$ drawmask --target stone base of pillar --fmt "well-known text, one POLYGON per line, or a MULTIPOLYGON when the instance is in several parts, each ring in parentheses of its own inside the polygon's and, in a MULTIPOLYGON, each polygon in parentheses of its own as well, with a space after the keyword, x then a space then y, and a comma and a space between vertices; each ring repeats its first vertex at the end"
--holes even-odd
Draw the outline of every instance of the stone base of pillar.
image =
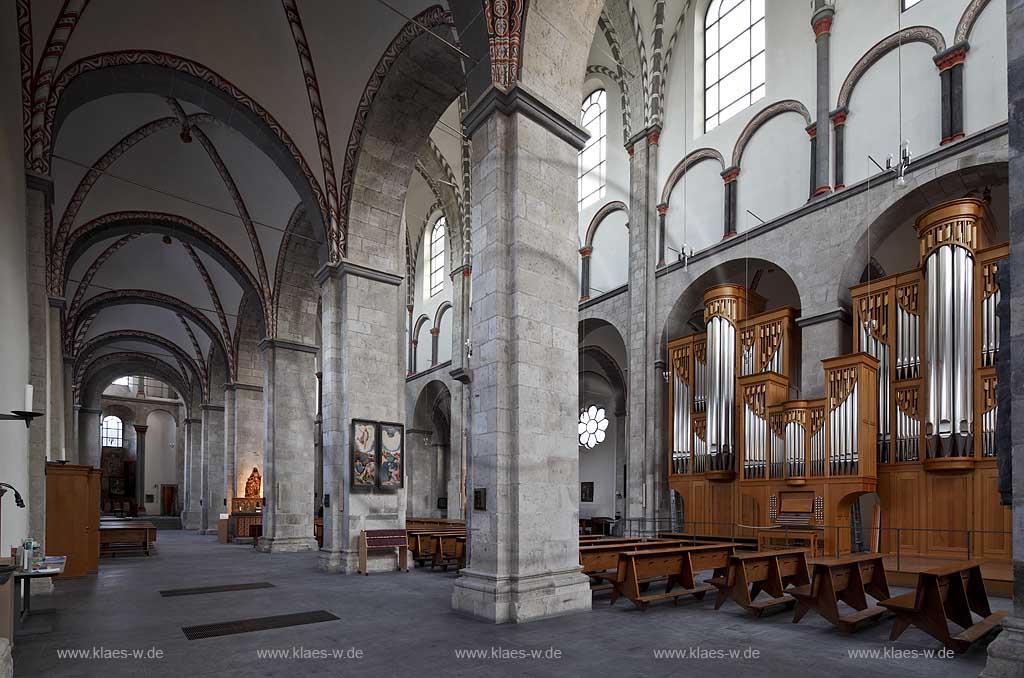
POLYGON ((7 638, 0 638, 0 678, 13 678, 13 673, 12 644, 7 638))
POLYGON ((212 535, 216 536, 218 533, 218 529, 212 529, 206 528, 208 529, 199 529, 197 534, 204 535, 212 535))
POLYGON ((1008 616, 1002 622, 1002 630, 989 646, 986 666, 980 675, 983 678, 1024 678, 1024 620, 1018 617, 1008 616))
POLYGON ((189 530, 199 530, 201 523, 201 517, 198 511, 183 511, 181 515, 182 529, 189 530))
POLYGON ((255 550, 266 553, 287 553, 313 551, 317 551, 319 547, 314 537, 280 537, 276 538, 266 537, 260 537, 255 550))
POLYGON ((352 574, 357 572, 358 562, 358 553, 354 551, 333 551, 321 550, 319 554, 318 563, 318 569, 323 572, 337 574, 352 574))
POLYGON ((524 577, 500 577, 463 568, 455 584, 452 595, 452 606, 455 611, 492 623, 519 623, 590 610, 592 606, 592 595, 588 578, 577 569, 524 577))

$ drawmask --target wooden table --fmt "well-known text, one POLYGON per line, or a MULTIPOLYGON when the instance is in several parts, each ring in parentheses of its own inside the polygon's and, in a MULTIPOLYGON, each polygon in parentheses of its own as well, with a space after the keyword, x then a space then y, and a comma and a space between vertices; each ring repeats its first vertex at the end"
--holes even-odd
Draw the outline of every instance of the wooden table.
POLYGON ((47 556, 38 567, 31 570, 15 570, 14 575, 15 589, 20 582, 20 604, 15 616, 17 624, 16 623, 15 637, 36 635, 52 631, 51 627, 36 629, 24 628, 28 618, 34 615, 52 614, 56 611, 52 608, 37 609, 33 610, 31 606, 31 583, 33 579, 53 578, 63 573, 68 559, 64 556, 47 556))
POLYGON ((785 591, 787 586, 802 586, 810 583, 806 549, 781 549, 735 554, 730 557, 725 573, 706 581, 719 589, 714 608, 719 610, 726 600, 730 599, 756 616, 760 616, 769 608, 781 605, 791 606, 796 600, 785 591), (755 599, 762 591, 768 593, 772 598, 759 601, 755 599))
POLYGON ((99 538, 100 548, 100 554, 114 555, 118 552, 142 550, 148 557, 150 553, 150 543, 156 543, 156 526, 147 521, 119 521, 117 522, 101 522, 99 538))
POLYGON ((798 623, 808 611, 812 609, 845 633, 852 633, 860 622, 868 620, 876 621, 887 611, 882 607, 868 604, 868 595, 879 601, 889 599, 890 595, 884 567, 883 553, 863 553, 834 558, 815 559, 811 564, 812 574, 811 584, 795 587, 787 592, 798 600, 793 622, 798 623), (838 604, 840 600, 857 611, 850 614, 841 615, 838 604))
POLYGON ((713 587, 696 581, 696 573, 710 569, 721 575, 735 549, 735 544, 719 544, 671 547, 620 552, 616 574, 607 576, 614 588, 611 603, 615 603, 620 595, 627 598, 643 611, 651 602, 671 598, 676 605, 679 597, 691 595, 700 600, 713 587), (643 593, 645 584, 658 579, 665 579, 665 590, 660 593, 643 593))

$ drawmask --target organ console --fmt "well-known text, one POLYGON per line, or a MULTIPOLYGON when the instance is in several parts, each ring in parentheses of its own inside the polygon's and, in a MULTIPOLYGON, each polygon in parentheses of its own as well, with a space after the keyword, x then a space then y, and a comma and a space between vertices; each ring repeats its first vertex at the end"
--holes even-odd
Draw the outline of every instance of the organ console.
MULTIPOLYGON (((703 533, 746 536, 743 526, 768 526, 783 519, 776 508, 783 504, 816 507, 786 519, 811 526, 849 526, 852 507, 865 493, 878 493, 875 515, 862 518, 881 529, 872 533, 871 548, 894 552, 897 527, 902 554, 1010 559, 1009 511, 999 505, 995 461, 995 362, 1000 340, 995 311, 1000 296, 994 273, 1008 254, 1008 244, 993 245, 993 222, 985 201, 965 197, 930 208, 915 221, 920 247, 919 268, 851 287, 854 353, 824 360, 824 398, 798 399, 800 345, 795 308, 765 310, 765 300, 741 285, 725 284, 709 288, 704 295, 705 332, 669 341, 669 484, 683 497, 685 521, 703 533), (969 530, 981 536, 971 545, 969 530)), ((850 529, 830 529, 823 532, 826 551, 845 553, 851 549, 850 529)))

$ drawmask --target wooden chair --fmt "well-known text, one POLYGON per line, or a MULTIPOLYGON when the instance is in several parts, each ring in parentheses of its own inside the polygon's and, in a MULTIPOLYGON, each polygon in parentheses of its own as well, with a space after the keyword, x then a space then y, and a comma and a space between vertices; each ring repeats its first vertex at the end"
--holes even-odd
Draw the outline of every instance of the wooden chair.
POLYGON ((429 562, 433 562, 433 558, 437 535, 446 535, 465 536, 465 529, 459 530, 430 530, 408 531, 407 542, 408 548, 412 553, 413 560, 417 566, 422 566, 429 562))
POLYGON ((369 575, 367 560, 370 552, 397 550, 398 560, 398 569, 408 571, 408 547, 406 531, 402 529, 384 529, 380 530, 362 530, 359 540, 358 567, 357 572, 369 575))
POLYGON ((966 652, 972 644, 999 628, 1002 620, 1008 614, 1004 611, 993 613, 990 608, 979 561, 969 561, 919 573, 915 590, 879 603, 897 615, 889 640, 897 640, 910 625, 916 626, 941 642, 948 648, 958 653, 966 652), (949 627, 950 620, 965 630, 955 635, 949 627), (971 612, 981 617, 981 621, 975 622, 971 612))
POLYGON ((810 583, 805 549, 784 549, 735 554, 730 558, 725 572, 706 581, 719 589, 714 608, 719 610, 726 600, 730 598, 755 616, 760 616, 769 608, 781 605, 792 606, 796 600, 784 590, 789 586, 802 586, 810 583), (762 591, 768 593, 772 598, 758 601, 757 597, 762 591))
POLYGON ((787 592, 798 601, 792 623, 797 623, 812 609, 845 633, 852 633, 860 622, 868 620, 876 621, 887 611, 882 607, 868 604, 868 594, 877 600, 887 600, 890 596, 882 557, 880 553, 851 554, 845 557, 819 559, 812 563, 812 578, 810 584, 796 587, 787 592), (838 604, 840 600, 856 610, 849 614, 841 614, 838 604))
POLYGON ((613 588, 611 605, 623 595, 643 611, 649 604, 659 600, 672 599, 675 606, 679 597, 691 595, 700 600, 713 587, 696 581, 696 573, 710 569, 720 574, 726 566, 729 558, 734 552, 735 546, 731 544, 715 544, 626 551, 620 552, 615 577, 611 581, 613 588), (665 590, 660 593, 644 593, 644 585, 658 579, 665 579, 665 590))

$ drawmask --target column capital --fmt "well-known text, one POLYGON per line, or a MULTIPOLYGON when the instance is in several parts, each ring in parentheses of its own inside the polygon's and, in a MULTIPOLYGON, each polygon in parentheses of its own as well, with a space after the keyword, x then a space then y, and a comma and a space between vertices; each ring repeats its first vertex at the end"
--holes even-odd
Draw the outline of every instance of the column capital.
POLYGON ((141 425, 135 424, 137 425, 132 425, 137 433, 143 435, 148 431, 148 425, 141 425))
POLYGON ((805 127, 805 130, 808 134, 810 139, 815 139, 817 135, 817 123, 816 121, 805 127))
POLYGON ((349 261, 342 261, 338 262, 330 262, 321 267, 315 274, 316 281, 322 286, 328 279, 339 278, 348 275, 364 278, 396 286, 401 285, 404 280, 403 276, 365 266, 349 261))
POLYGON ((661 129, 659 125, 654 125, 648 130, 647 137, 648 145, 655 146, 659 144, 660 139, 661 129))
POLYGON ((264 337, 258 344, 258 348, 261 352, 273 349, 282 349, 310 353, 319 353, 319 347, 302 343, 268 337, 264 337))
POLYGON ((66 303, 66 298, 54 295, 49 295, 48 299, 49 307, 54 309, 61 310, 65 309, 66 303))
POLYGON ((586 258, 590 257, 592 253, 593 249, 591 246, 586 246, 579 249, 579 254, 580 252, 581 257, 586 258))
POLYGON ((721 173, 724 183, 728 184, 736 181, 740 173, 740 168, 737 166, 730 166, 721 173))
POLYGON ((656 206, 657 214, 660 216, 665 216, 669 207, 668 203, 661 203, 656 206))
POLYGON ((933 59, 940 73, 956 66, 964 63, 966 55, 969 50, 970 45, 966 41, 954 45, 935 55, 933 59))
POLYGON ((436 327, 432 327, 429 331, 430 335, 434 337, 435 337, 439 336, 440 330, 440 328, 436 327))
POLYGON ((830 112, 829 117, 834 127, 838 127, 844 125, 846 121, 848 113, 848 108, 844 107, 840 107, 830 112))
POLYGON ((832 25, 835 13, 834 7, 825 6, 820 8, 812 14, 811 24, 816 40, 830 35, 832 25))
POLYGON ((576 123, 561 115, 551 106, 525 88, 520 82, 507 91, 491 87, 480 97, 464 115, 462 120, 466 135, 471 137, 496 112, 509 116, 516 112, 531 120, 578 150, 583 149, 590 135, 576 123))
MULTIPOLYGON (((470 277, 472 272, 472 266, 468 264, 464 264, 458 267, 457 267, 450 272, 450 277, 453 282, 461 275, 463 277, 470 277)), ((410 306, 410 311, 412 308, 410 306)))

